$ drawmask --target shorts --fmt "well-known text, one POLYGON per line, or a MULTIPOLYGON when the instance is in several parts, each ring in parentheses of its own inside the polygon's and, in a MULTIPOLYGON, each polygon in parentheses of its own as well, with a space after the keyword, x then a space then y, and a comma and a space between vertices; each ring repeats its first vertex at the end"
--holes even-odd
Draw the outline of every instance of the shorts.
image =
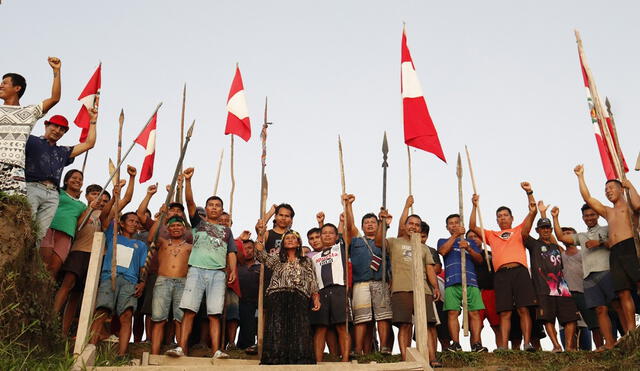
POLYGON ((75 287, 74 285, 73 291, 77 291, 82 292, 84 289, 91 253, 82 251, 70 251, 70 252, 62 267, 62 272, 72 273, 76 278, 75 287))
MULTIPOLYGON (((157 273, 149 273, 147 277, 145 287, 143 293, 139 299, 140 308, 139 310, 140 314, 147 315, 153 315, 153 304, 154 288, 156 281, 158 277, 157 273)), ((178 302, 179 304, 180 298, 178 302)))
POLYGON ((629 238, 612 246, 609 259, 610 269, 613 279, 614 291, 616 292, 624 290, 636 290, 637 284, 640 280, 640 264, 636 252, 635 244, 633 238, 629 238))
POLYGON ((589 330, 599 329, 599 325, 597 321, 597 316, 594 309, 587 308, 584 294, 576 291, 571 291, 572 296, 581 315, 589 330))
POLYGON ((72 237, 63 232, 49 228, 46 233, 41 243, 41 248, 51 248, 54 253, 59 257, 62 262, 65 262, 70 251, 72 243, 72 237))
POLYGON ((500 322, 500 318, 497 312, 496 313, 495 290, 481 290, 481 294, 485 309, 480 311, 481 322, 483 322, 486 317, 491 327, 499 326, 500 322))
POLYGON ((503 268, 498 270, 494 276, 494 287, 496 295, 496 312, 510 311, 515 308, 524 307, 535 306, 537 302, 533 284, 527 268, 521 265, 511 268, 503 268))
POLYGON ((24 168, 14 165, 0 162, 0 191, 1 191, 10 195, 21 195, 26 196, 27 193, 26 188, 25 173, 24 168))
POLYGON ((239 298, 237 294, 231 289, 227 288, 226 292, 225 305, 225 317, 226 321, 230 321, 234 320, 239 321, 240 319, 239 306, 239 298))
MULTIPOLYGON (((339 285, 334 285, 325 287, 319 291, 321 307, 318 311, 310 311, 310 323, 314 326, 328 326, 337 324, 346 323, 347 317, 347 313, 346 290, 345 286, 339 285)), ((349 313, 349 321, 351 318, 351 313, 349 313)))
POLYGON ((116 310, 115 314, 119 316, 131 307, 135 311, 137 304, 137 298, 134 296, 135 292, 135 284, 128 281, 120 274, 116 274, 116 291, 112 290, 111 279, 107 279, 100 282, 96 302, 96 309, 106 309, 113 315, 114 308, 116 310))
MULTIPOLYGON (((532 322, 531 335, 531 339, 542 339, 546 337, 543 321, 536 319, 536 311, 535 307, 528 307, 529 312, 532 322)), ((520 322, 520 317, 517 310, 513 309, 511 316, 511 320, 509 336, 509 341, 515 341, 522 340, 523 336, 521 327, 520 322)))
MULTIPOLYGON (((445 288, 444 299, 445 297, 443 311, 460 311, 462 307, 462 285, 454 285, 445 288)), ((476 311, 485 309, 480 291, 477 287, 471 286, 467 286, 467 305, 469 311, 476 311)))
POLYGON ((201 303, 203 295, 206 293, 206 310, 208 316, 218 315, 222 313, 224 304, 224 299, 226 287, 226 274, 223 270, 206 269, 190 266, 188 272, 182 297, 179 308, 186 309, 197 313, 201 303))
POLYGON ((381 281, 367 281, 365 282, 358 282, 354 283, 352 305, 353 305, 354 323, 356 324, 373 321, 388 320, 392 318, 391 304, 389 286, 386 282, 384 285, 381 281))
POLYGON ((168 320, 170 310, 173 309, 173 319, 181 323, 183 312, 179 307, 185 284, 186 278, 175 278, 162 276, 158 276, 153 289, 152 312, 152 321, 157 322, 168 320))
POLYGON ((614 292, 612 275, 610 271, 602 271, 600 272, 591 272, 584 280, 584 288, 585 304, 588 309, 592 309, 599 306, 608 306, 616 298, 614 292))
POLYGON ((443 310, 443 306, 445 304, 441 301, 436 301, 435 304, 436 308, 436 312, 440 320, 440 322, 436 327, 437 336, 440 342, 446 344, 450 343, 451 339, 450 333, 448 327, 448 318, 447 314, 443 310))
POLYGON ((569 322, 577 321, 579 319, 578 310, 574 300, 572 297, 567 297, 544 295, 538 295, 538 306, 536 312, 536 318, 545 322, 555 323, 556 318, 561 326, 569 322))
MULTIPOLYGON (((392 321, 394 325, 404 324, 413 322, 414 307, 413 296, 413 292, 394 292, 391 297, 391 302, 393 314, 392 321)), ((425 295, 427 318, 427 323, 436 324, 435 306, 433 302, 433 296, 429 294, 425 295)))

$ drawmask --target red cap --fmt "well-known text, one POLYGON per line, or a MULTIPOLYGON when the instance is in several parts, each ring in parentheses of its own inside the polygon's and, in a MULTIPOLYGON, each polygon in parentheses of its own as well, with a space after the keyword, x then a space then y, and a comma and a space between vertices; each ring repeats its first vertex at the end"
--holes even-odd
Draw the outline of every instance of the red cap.
POLYGON ((68 128, 69 126, 68 121, 64 116, 60 115, 53 115, 49 120, 45 120, 45 125, 50 124, 54 124, 63 127, 68 128))

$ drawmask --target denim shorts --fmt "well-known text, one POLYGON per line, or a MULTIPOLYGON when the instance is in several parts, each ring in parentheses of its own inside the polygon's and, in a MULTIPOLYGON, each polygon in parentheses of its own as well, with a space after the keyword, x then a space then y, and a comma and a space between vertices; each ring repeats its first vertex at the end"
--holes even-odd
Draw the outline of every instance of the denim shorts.
POLYGON ((174 278, 162 276, 158 276, 153 289, 152 310, 152 321, 156 322, 160 322, 168 319, 171 308, 173 309, 173 319, 177 321, 181 321, 183 316, 183 312, 179 307, 183 293, 186 279, 184 278, 174 278))
POLYGON ((189 268, 182 297, 180 304, 180 308, 189 310, 197 313, 200 307, 202 297, 206 292, 206 306, 208 315, 218 315, 222 313, 224 304, 224 299, 226 287, 226 273, 222 270, 205 269, 192 266, 189 268))
POLYGON ((225 317, 227 321, 235 320, 238 321, 240 320, 239 301, 239 297, 231 288, 227 288, 225 302, 226 306, 226 310, 225 317))
POLYGON ((134 295, 135 291, 135 285, 125 279, 122 275, 118 274, 116 277, 116 291, 112 290, 111 280, 107 279, 100 282, 98 289, 98 293, 96 301, 96 308, 100 308, 108 310, 112 315, 115 307, 116 313, 119 316, 128 309, 131 308, 135 311, 137 304, 137 299, 134 295))

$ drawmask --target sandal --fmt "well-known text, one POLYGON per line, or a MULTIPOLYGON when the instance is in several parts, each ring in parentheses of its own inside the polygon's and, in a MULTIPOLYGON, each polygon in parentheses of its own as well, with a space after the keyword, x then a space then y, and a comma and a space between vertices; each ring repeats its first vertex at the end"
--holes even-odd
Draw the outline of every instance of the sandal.
POLYGON ((443 366, 444 365, 440 362, 436 360, 433 360, 429 362, 431 368, 442 368, 443 366))

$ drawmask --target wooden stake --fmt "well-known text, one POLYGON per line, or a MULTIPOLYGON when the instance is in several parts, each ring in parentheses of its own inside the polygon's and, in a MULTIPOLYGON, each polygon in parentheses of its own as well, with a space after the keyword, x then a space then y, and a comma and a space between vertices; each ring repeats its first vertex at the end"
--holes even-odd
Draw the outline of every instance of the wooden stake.
MULTIPOLYGON (((459 247, 461 258, 461 274, 462 296, 463 318, 463 333, 465 337, 469 336, 469 327, 468 304, 467 284, 466 263, 466 251, 461 247, 459 247)), ((459 206, 460 224, 464 229, 464 214, 462 182, 462 166, 460 153, 458 153, 456 174, 458 181, 458 190, 459 206)), ((461 237, 458 242, 459 244, 465 239, 461 237)))
MULTIPOLYGON (((412 164, 410 148, 407 144, 408 164, 408 177, 409 195, 412 196, 412 164)), ((413 214, 413 206, 411 206, 410 210, 410 214, 413 214)))
POLYGON ((220 177, 221 170, 223 159, 224 151, 224 147, 221 151, 217 169, 213 195, 218 195, 218 188, 220 177))
MULTIPOLYGON (((349 325, 348 327, 349 319, 349 297, 348 274, 348 263, 345 263, 344 268, 345 297, 345 311, 346 317, 345 323, 345 327, 348 337, 349 325)), ((342 145, 340 136, 338 136, 339 162, 340 168, 341 184, 342 194, 346 194, 346 187, 344 166, 342 145)), ((343 240, 348 239, 348 228, 346 224, 347 220, 347 210, 346 203, 343 199, 343 213, 345 220, 345 226, 343 230, 343 240)), ((349 250, 348 246, 345 246, 345 262, 349 262, 349 250)))
POLYGON ((428 329, 427 318, 426 297, 424 283, 425 268, 423 264, 423 251, 421 247, 420 233, 412 233, 411 237, 413 272, 413 293, 414 315, 416 342, 418 350, 429 364, 428 339, 428 329))
MULTIPOLYGON (((388 144, 387 140, 386 131, 384 132, 382 149, 383 157, 383 161, 382 165, 383 171, 383 184, 382 207, 386 209, 387 184, 388 152, 388 144)), ((382 223, 383 232, 382 249, 382 279, 383 287, 386 283, 387 275, 387 263, 386 265, 387 248, 386 233, 387 235, 386 221, 381 220, 378 222, 382 223)))
MULTIPOLYGON (((120 198, 118 194, 114 194, 114 214, 113 223, 114 223, 112 240, 111 275, 111 285, 113 290, 116 291, 117 255, 117 243, 119 220, 119 204, 120 198)), ((122 134, 124 119, 124 113, 122 108, 119 117, 119 129, 118 133, 117 156, 117 163, 121 163, 122 134)), ((119 184, 120 180, 120 168, 117 168, 114 180, 114 185, 119 184)))
MULTIPOLYGON (((181 112, 180 131, 180 144, 179 151, 182 151, 184 144, 184 136, 185 138, 184 129, 185 112, 186 106, 186 82, 183 87, 183 91, 182 108, 181 112)), ((182 204, 183 186, 181 182, 177 188, 175 195, 175 202, 182 204)), ((183 170, 181 166, 179 170, 181 174, 183 170)))
POLYGON ((231 134, 231 143, 230 166, 231 184, 229 213, 230 217, 232 217, 233 207, 234 194, 235 188, 234 165, 234 136, 235 135, 231 134))
MULTIPOLYGON (((489 271, 492 271, 485 240, 485 236, 482 216, 480 210, 480 204, 478 200, 477 214, 479 221, 482 236, 480 236, 487 266, 489 271)), ((465 150, 468 162, 469 171, 472 183, 472 186, 474 194, 478 194, 476 184, 473 168, 469 151, 465 144, 465 150)))
MULTIPOLYGON (((266 203, 268 195, 268 182, 266 174, 266 162, 267 150, 266 146, 268 125, 271 124, 268 120, 268 98, 265 97, 264 121, 261 132, 261 142, 262 146, 261 161, 261 187, 260 194, 259 217, 264 220, 266 211, 266 203)), ((262 357, 263 348, 264 328, 265 321, 264 314, 264 265, 260 264, 260 271, 258 301, 258 355, 261 360, 262 357)))

